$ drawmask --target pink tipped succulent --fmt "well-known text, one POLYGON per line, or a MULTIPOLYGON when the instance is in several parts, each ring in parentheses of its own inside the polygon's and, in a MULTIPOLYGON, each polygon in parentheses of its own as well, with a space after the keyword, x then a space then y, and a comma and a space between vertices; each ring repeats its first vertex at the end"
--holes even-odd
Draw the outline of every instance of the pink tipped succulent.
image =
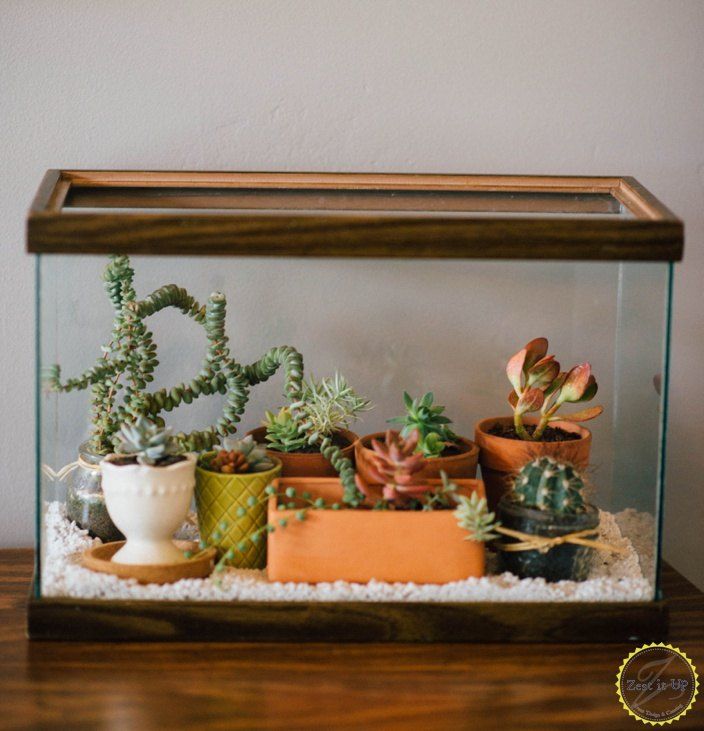
MULTIPOLYGON (((383 485, 382 496, 386 501, 401 505, 415 498, 419 498, 433 490, 432 485, 422 484, 419 480, 419 474, 423 468, 426 460, 422 453, 415 453, 419 439, 419 433, 416 429, 405 439, 397 433, 390 430, 386 432, 384 443, 372 439, 371 446, 373 451, 370 457, 369 471, 372 479, 375 483, 383 485)), ((361 492, 368 497, 374 497, 374 490, 357 474, 356 483, 361 492)))
POLYGON ((560 365, 552 355, 547 355, 548 343, 547 338, 535 338, 509 360, 506 371, 514 390, 509 395, 509 401, 514 411, 514 425, 518 436, 522 439, 530 441, 539 441, 550 422, 559 420, 577 422, 587 421, 596 417, 602 413, 603 407, 593 406, 571 414, 556 416, 557 412, 564 403, 580 403, 592 400, 596 394, 598 387, 589 363, 580 363, 567 372, 560 371, 560 365), (541 418, 532 434, 527 431, 523 423, 523 415, 533 412, 539 412, 541 418))

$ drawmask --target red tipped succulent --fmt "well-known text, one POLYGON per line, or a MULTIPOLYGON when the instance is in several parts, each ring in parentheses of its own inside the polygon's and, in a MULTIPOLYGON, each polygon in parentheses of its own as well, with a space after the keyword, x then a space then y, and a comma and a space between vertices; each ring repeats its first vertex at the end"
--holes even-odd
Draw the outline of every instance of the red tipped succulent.
MULTIPOLYGON (((419 432, 415 429, 406 439, 396 432, 390 430, 386 432, 384 442, 373 439, 371 443, 372 451, 370 458, 369 472, 374 483, 382 485, 382 498, 399 506, 433 491, 433 486, 421 483, 419 474, 425 465, 425 456, 421 453, 415 453, 419 439, 419 432)), ((367 497, 378 497, 377 493, 357 474, 356 483, 360 491, 367 497)))
POLYGON ((530 441, 538 441, 551 421, 560 420, 578 422, 590 420, 601 414, 604 409, 600 406, 593 406, 572 414, 556 416, 556 413, 564 403, 580 403, 592 400, 597 392, 597 384, 589 363, 580 363, 567 372, 560 371, 560 365, 552 355, 547 355, 548 343, 547 338, 535 338, 509 360, 506 370, 507 376, 513 387, 513 391, 509 395, 509 401, 514 411, 514 425, 518 436, 522 439, 530 441), (527 431, 523 423, 523 415, 533 412, 540 412, 539 422, 532 434, 527 431))

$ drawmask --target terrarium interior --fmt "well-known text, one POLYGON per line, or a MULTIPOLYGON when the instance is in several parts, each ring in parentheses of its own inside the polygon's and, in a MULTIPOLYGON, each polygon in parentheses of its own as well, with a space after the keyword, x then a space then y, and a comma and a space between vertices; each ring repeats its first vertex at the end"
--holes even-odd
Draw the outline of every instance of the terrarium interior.
MULTIPOLYGON (((475 425, 487 417, 512 416, 505 364, 529 340, 544 336, 564 370, 588 361, 599 385, 593 403, 603 406, 603 414, 584 424, 592 433, 591 453, 584 474, 586 499, 602 511, 598 538, 607 548, 594 551, 587 581, 547 582, 499 573, 492 551, 488 552, 487 575, 438 585, 371 583, 282 583, 268 580, 266 570, 228 568, 215 579, 188 579, 172 585, 141 584, 80 567, 80 554, 96 542, 66 517, 67 488, 79 467, 62 471, 77 460, 79 447, 90 435, 91 389, 54 394, 42 388, 39 425, 39 460, 42 470, 38 507, 41 560, 39 587, 42 595, 95 598, 361 600, 403 599, 421 601, 645 600, 655 598, 663 441, 663 409, 671 264, 664 262, 480 260, 336 259, 131 256, 137 300, 169 283, 182 287, 202 305, 214 291, 225 295, 230 355, 242 366, 255 362, 274 346, 290 345, 302 354, 306 378, 343 374, 354 390, 373 405, 348 427, 360 437, 389 429, 388 420, 405 412, 404 391, 416 398, 432 391, 436 404, 442 404, 456 434, 474 441, 475 425)), ((78 376, 98 362, 111 338, 114 312, 102 283, 107 256, 42 254, 38 259, 39 358, 42 369, 58 362, 62 379, 78 376)), ((200 371, 207 345, 203 326, 173 307, 144 319, 157 347, 159 364, 147 391, 189 383, 200 371)), ((222 415, 226 397, 216 392, 160 414, 176 433, 214 425, 222 415)), ((286 405, 282 368, 267 381, 251 387, 237 435, 261 426, 265 413, 286 405)), ((193 516, 181 535, 195 538, 197 521, 193 516)), ((561 414, 579 411, 585 404, 564 404, 561 414)))

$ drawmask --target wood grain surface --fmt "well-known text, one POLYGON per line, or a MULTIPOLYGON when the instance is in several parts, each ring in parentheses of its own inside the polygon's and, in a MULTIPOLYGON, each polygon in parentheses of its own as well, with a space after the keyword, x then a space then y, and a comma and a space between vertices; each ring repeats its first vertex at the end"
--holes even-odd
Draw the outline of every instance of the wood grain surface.
MULTIPOLYGON (((542 645, 255 644, 181 643, 110 644, 26 641, 25 636, 25 605, 32 569, 32 553, 27 550, 0 550, 0 728, 7 729, 345 729, 491 729, 514 730, 588 729, 592 731, 644 728, 621 709, 615 690, 616 671, 634 644, 542 645)), ((663 584, 671 605, 671 642, 689 655, 701 671, 704 666, 704 596, 677 573, 666 568, 663 584)), ((700 698, 685 719, 673 725, 673 729, 704 729, 704 700, 700 698)))
POLYGON ((41 184, 27 218, 27 250, 33 253, 90 254, 126 253, 135 254, 327 257, 549 259, 676 261, 683 256, 683 224, 670 210, 633 178, 593 177, 284 173, 227 173, 148 171, 49 171, 41 184), (623 207, 631 217, 618 215, 623 207))

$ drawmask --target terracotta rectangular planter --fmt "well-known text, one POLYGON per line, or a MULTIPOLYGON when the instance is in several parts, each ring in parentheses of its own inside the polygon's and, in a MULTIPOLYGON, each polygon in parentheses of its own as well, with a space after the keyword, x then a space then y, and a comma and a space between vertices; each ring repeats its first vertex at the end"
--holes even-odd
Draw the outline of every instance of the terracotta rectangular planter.
MULTIPOLYGON (((365 583, 373 579, 388 582, 406 582, 439 584, 485 575, 485 544, 466 540, 467 533, 458 526, 452 510, 428 511, 382 511, 341 509, 309 510, 304 521, 295 520, 296 510, 278 510, 275 497, 268 502, 268 522, 277 527, 268 537, 268 577, 270 581, 315 583, 341 581, 365 583), (287 519, 287 527, 280 527, 280 519, 287 519)), ((342 492, 339 480, 323 478, 279 478, 279 488, 294 487, 298 493, 308 490, 314 498, 322 497, 329 503, 340 501, 342 492)), ((463 495, 475 491, 484 497, 484 485, 478 479, 455 480, 463 495)))

